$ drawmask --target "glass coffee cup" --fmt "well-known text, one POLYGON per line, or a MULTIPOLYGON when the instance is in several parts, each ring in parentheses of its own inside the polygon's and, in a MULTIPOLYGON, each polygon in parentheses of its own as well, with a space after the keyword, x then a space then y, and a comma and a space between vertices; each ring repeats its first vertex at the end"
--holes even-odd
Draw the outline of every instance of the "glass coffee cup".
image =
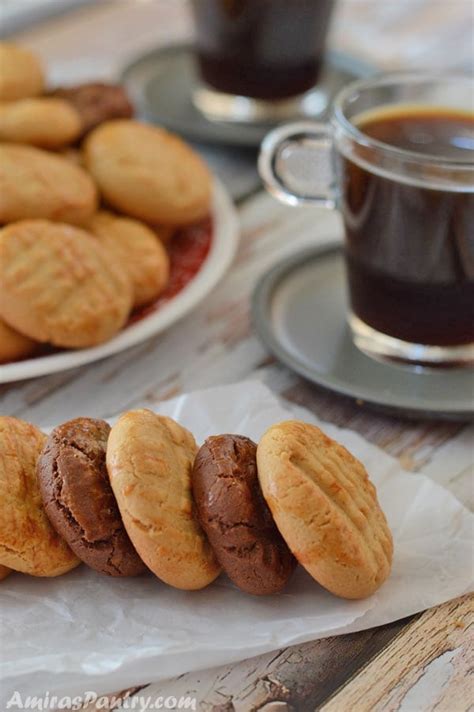
POLYGON ((314 88, 320 75, 329 24, 335 0, 192 0, 191 4, 196 30, 195 46, 198 69, 202 82, 194 91, 194 103, 208 118, 235 121, 275 121, 296 116, 317 115, 327 106, 325 93, 314 88))
POLYGON ((474 80, 468 77, 434 76, 423 74, 396 74, 350 83, 334 100, 329 123, 299 122, 275 129, 263 140, 258 167, 267 189, 282 201, 292 205, 316 205, 340 210, 345 232, 345 257, 349 302, 348 321, 355 345, 369 356, 412 364, 437 365, 466 365, 474 363, 474 80))

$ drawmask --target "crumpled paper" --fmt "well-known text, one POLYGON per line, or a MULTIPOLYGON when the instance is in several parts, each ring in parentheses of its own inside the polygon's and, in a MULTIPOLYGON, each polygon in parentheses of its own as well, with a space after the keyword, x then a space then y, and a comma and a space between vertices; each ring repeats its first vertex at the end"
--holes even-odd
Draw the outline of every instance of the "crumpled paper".
POLYGON ((330 435, 348 447, 364 463, 376 487, 394 536, 395 552, 392 576, 374 596, 362 601, 344 601, 321 589, 300 567, 284 593, 260 598, 240 593, 224 576, 205 590, 187 593, 167 587, 151 575, 123 580, 104 577, 84 567, 56 579, 36 579, 14 573, 0 585, 2 629, 1 640, 1 697, 6 702, 16 689, 24 695, 45 693, 76 695, 90 689, 100 694, 246 658, 304 641, 365 629, 399 619, 463 594, 473 588, 472 547, 473 517, 454 496, 425 476, 404 472, 396 461, 353 432, 320 422, 307 410, 285 406, 258 380, 187 394, 156 406, 157 412, 171 416, 191 430, 199 443, 213 433, 235 432, 258 440, 269 425, 294 416, 319 425, 330 435))

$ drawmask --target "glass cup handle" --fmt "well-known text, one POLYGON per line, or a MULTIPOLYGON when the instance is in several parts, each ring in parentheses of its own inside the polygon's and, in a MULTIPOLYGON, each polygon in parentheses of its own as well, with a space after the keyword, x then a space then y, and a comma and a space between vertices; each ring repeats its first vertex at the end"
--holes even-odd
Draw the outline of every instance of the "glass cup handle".
POLYGON ((310 205, 334 209, 337 201, 335 178, 332 156, 333 141, 331 128, 329 124, 313 122, 295 122, 272 130, 264 139, 261 146, 258 162, 259 173, 268 191, 282 202, 293 206, 310 205))

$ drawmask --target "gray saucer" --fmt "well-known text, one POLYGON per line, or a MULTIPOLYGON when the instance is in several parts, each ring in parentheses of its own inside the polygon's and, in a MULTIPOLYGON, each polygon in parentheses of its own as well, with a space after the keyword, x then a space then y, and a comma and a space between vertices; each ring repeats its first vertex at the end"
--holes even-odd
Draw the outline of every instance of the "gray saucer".
MULTIPOLYGON (((192 101, 192 93, 198 82, 193 49, 191 45, 173 45, 152 51, 137 59, 122 70, 121 80, 126 86, 132 100, 142 116, 152 122, 158 123, 193 140, 251 147, 257 147, 271 127, 267 124, 238 123, 209 121, 195 107, 192 101)), ((328 103, 342 86, 356 78, 367 76, 374 73, 373 68, 345 54, 329 52, 318 86, 327 94, 328 103)), ((314 118, 322 119, 320 115, 314 118)))
POLYGON ((279 264, 263 277, 253 296, 253 314, 255 326, 265 344, 276 357, 296 372, 319 385, 373 407, 397 412, 408 417, 429 417, 438 419, 469 420, 474 417, 474 382, 472 369, 424 369, 420 367, 408 367, 375 361, 362 353, 353 345, 349 329, 345 321, 346 305, 344 262, 341 248, 331 245, 307 251, 291 257, 279 264))

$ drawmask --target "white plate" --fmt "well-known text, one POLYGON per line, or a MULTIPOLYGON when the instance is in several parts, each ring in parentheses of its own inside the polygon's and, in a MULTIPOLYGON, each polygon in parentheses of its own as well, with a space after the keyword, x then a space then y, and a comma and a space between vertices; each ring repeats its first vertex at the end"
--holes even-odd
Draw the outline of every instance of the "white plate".
POLYGON ((210 251, 200 270, 185 288, 157 311, 128 326, 112 339, 96 347, 86 349, 67 351, 0 366, 0 384, 49 374, 77 367, 117 353, 137 344, 161 332, 190 312, 218 283, 229 267, 235 254, 238 242, 239 230, 237 213, 229 196, 222 184, 215 179, 212 212, 214 232, 210 251))

